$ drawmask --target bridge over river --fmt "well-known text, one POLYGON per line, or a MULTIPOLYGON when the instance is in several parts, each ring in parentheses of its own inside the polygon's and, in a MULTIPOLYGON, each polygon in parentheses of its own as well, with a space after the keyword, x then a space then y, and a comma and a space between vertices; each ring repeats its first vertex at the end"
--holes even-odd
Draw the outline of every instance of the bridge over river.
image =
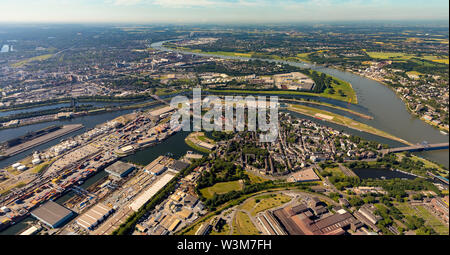
POLYGON ((412 152, 421 151, 441 150, 445 149, 449 149, 449 143, 438 143, 434 144, 423 143, 410 146, 401 147, 385 149, 378 151, 380 152, 384 155, 390 153, 394 153, 406 151, 412 152))

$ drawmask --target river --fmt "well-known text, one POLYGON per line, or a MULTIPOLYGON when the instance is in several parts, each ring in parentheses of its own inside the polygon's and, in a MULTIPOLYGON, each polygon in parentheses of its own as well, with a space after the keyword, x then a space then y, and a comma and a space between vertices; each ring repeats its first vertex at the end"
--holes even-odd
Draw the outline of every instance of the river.
MULTIPOLYGON (((287 64, 304 68, 308 68, 328 74, 350 83, 356 92, 358 99, 358 105, 351 105, 344 102, 319 97, 297 96, 304 98, 313 98, 316 100, 333 104, 361 112, 372 116, 373 120, 361 119, 357 120, 367 124, 376 128, 413 143, 420 143, 426 141, 429 143, 449 142, 449 137, 441 134, 438 130, 419 119, 414 117, 408 112, 404 103, 390 88, 376 81, 357 75, 348 72, 302 62, 295 62, 260 59, 261 60, 287 64)), ((418 155, 449 167, 449 149, 445 150, 424 152, 417 153, 418 155)), ((166 41, 151 44, 152 48, 164 51, 170 51, 188 54, 203 56, 245 60, 255 58, 250 58, 200 53, 195 53, 178 50, 169 49, 162 46, 166 41)))
MULTIPOLYGON (((23 109, 14 110, 6 111, 0 111, 0 117, 2 117, 21 113, 25 113, 41 111, 46 110, 55 109, 65 107, 70 107, 72 103, 58 103, 54 104, 42 106, 41 106, 23 109)), ((77 106, 88 106, 98 107, 113 106, 117 106, 131 104, 130 102, 98 102, 94 101, 92 102, 81 102, 77 103, 77 106)))

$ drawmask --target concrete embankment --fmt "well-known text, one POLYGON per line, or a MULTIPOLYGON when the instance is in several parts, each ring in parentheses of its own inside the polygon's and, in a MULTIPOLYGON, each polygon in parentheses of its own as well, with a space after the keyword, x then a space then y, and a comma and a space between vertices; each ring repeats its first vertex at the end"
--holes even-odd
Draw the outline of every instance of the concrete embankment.
POLYGON ((66 125, 64 126, 60 129, 42 136, 36 138, 18 145, 12 147, 5 150, 3 154, 3 158, 0 158, 0 160, 6 158, 6 157, 10 157, 35 147, 53 140, 70 133, 78 130, 84 127, 82 124, 76 124, 72 125, 66 125))

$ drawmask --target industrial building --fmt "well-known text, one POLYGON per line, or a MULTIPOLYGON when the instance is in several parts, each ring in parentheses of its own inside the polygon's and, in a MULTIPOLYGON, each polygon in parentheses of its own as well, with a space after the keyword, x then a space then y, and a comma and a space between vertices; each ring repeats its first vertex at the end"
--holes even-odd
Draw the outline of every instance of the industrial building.
POLYGON ((19 235, 34 235, 38 233, 41 229, 41 227, 32 226, 26 230, 19 235))
POLYGON ((175 177, 175 174, 170 173, 168 172, 159 179, 154 183, 145 191, 138 197, 136 199, 130 206, 131 209, 136 212, 160 190, 175 177))
POLYGON ((179 172, 187 168, 190 164, 182 161, 176 160, 173 161, 168 167, 168 169, 172 171, 179 172))
POLYGON ((165 166, 165 162, 169 159, 163 156, 159 156, 159 157, 144 167, 144 172, 155 175, 160 175, 167 169, 165 166))
POLYGON ((47 202, 31 212, 31 215, 52 228, 57 228, 61 226, 71 218, 74 214, 73 212, 66 208, 52 201, 47 202))
POLYGON ((134 170, 136 168, 132 165, 121 161, 117 161, 117 162, 106 168, 105 171, 110 174, 114 176, 119 178, 123 178, 127 176, 130 172, 134 170))
MULTIPOLYGON (((329 216, 317 219, 318 215, 314 215, 312 212, 313 210, 302 203, 301 205, 292 207, 290 206, 275 210, 273 214, 278 221, 290 235, 341 235, 345 234, 347 229, 354 228, 355 230, 363 225, 363 224, 349 213, 342 209, 337 211, 337 213, 329 216)), ((260 221, 269 231, 271 226, 262 220, 260 221)), ((318 200, 313 200, 311 204, 317 206, 318 200)))
POLYGON ((76 219, 76 223, 82 227, 89 230, 93 230, 96 226, 109 216, 113 211, 113 209, 103 204, 99 203, 78 218, 76 219))
POLYGON ((159 109, 153 110, 155 111, 150 112, 151 115, 155 117, 161 117, 161 115, 163 115, 172 111, 176 109, 169 106, 167 106, 159 109))

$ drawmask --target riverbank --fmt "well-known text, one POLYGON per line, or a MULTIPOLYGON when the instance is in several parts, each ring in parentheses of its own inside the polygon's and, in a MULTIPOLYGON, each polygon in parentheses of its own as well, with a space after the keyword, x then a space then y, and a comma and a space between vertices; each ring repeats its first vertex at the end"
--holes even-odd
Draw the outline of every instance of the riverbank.
POLYGON ((368 115, 357 112, 349 109, 331 104, 326 103, 322 102, 314 101, 301 100, 295 99, 280 99, 279 101, 295 102, 302 103, 319 105, 328 107, 333 108, 339 110, 345 111, 352 114, 365 119, 372 120, 373 118, 373 117, 368 115))
POLYGON ((411 145, 413 144, 402 139, 370 126, 340 115, 330 112, 314 108, 301 105, 295 105, 289 104, 287 109, 291 111, 297 112, 308 116, 320 119, 324 121, 329 122, 336 124, 345 126, 356 130, 365 132, 400 142, 406 144, 411 145))
MULTIPOLYGON (((329 76, 334 79, 338 83, 334 83, 331 85, 334 91, 330 93, 330 89, 328 87, 324 92, 318 93, 309 92, 293 91, 255 91, 262 94, 273 93, 296 95, 315 96, 324 97, 336 100, 347 102, 354 104, 358 104, 358 99, 356 93, 352 87, 351 83, 344 81, 338 78, 324 73, 325 75, 329 76)), ((171 49, 178 50, 189 53, 195 53, 224 56, 234 57, 238 57, 250 59, 252 58, 257 59, 281 61, 291 61, 290 58, 283 59, 279 57, 277 58, 268 58, 260 57, 250 54, 241 53, 225 52, 205 52, 201 50, 195 50, 185 47, 178 47, 162 46, 171 49)), ((253 94, 252 91, 242 90, 241 93, 246 93, 253 94)), ((323 73, 319 71, 315 71, 320 75, 323 73)), ((298 60, 297 63, 302 63, 302 60, 298 60)), ((229 90, 231 94, 235 90, 229 90)), ((210 92, 216 92, 218 91, 212 90, 210 92)))
POLYGON ((417 114, 410 108, 409 104, 400 93, 399 93, 391 86, 383 81, 383 80, 375 78, 370 76, 362 75, 361 74, 349 69, 344 69, 333 66, 333 68, 351 73, 359 76, 365 78, 375 81, 385 86, 394 92, 397 97, 404 103, 406 109, 412 116, 417 118, 424 122, 425 123, 439 130, 444 131, 448 133, 449 132, 449 128, 445 128, 444 126, 438 125, 434 123, 431 121, 427 120, 422 116, 418 114, 417 114))
MULTIPOLYGON (((122 106, 104 107, 94 108, 87 111, 76 112, 71 118, 76 118, 85 116, 94 115, 102 113, 118 111, 135 109, 142 108, 155 105, 161 103, 157 101, 152 101, 140 104, 134 104, 122 106)), ((0 127, 0 130, 14 128, 41 123, 50 122, 57 120, 56 115, 58 114, 53 114, 49 115, 37 116, 41 118, 34 121, 30 121, 23 123, 19 122, 19 124, 15 125, 4 126, 0 127)), ((37 117, 32 117, 35 118, 37 117)))
POLYGON ((75 124, 73 125, 67 125, 58 130, 42 136, 7 149, 3 152, 2 156, 7 157, 13 156, 22 152, 33 148, 37 146, 48 142, 55 139, 83 128, 84 126, 81 124, 75 124))

